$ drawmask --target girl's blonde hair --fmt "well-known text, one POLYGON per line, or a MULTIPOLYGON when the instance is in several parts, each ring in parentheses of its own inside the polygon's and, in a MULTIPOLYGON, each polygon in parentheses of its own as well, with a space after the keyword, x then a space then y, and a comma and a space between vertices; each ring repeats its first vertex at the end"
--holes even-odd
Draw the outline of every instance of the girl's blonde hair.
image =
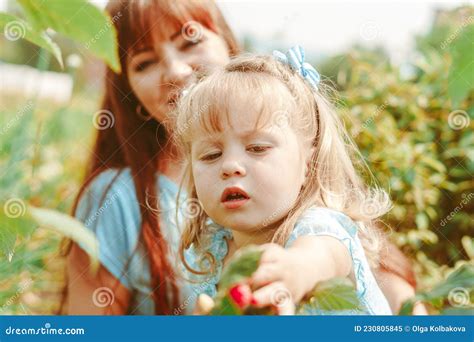
MULTIPOLYGON (((356 167, 366 171, 372 180, 374 179, 357 148, 348 135, 327 95, 329 88, 320 84, 316 92, 299 74, 288 66, 270 56, 242 55, 233 59, 223 68, 216 71, 191 88, 178 104, 175 131, 178 145, 182 148, 185 156, 186 170, 181 189, 185 185, 188 196, 187 201, 198 201, 192 174, 191 147, 196 124, 207 132, 222 132, 224 119, 229 122, 228 103, 238 95, 255 103, 256 112, 260 113, 257 122, 267 113, 267 119, 274 120, 283 113, 287 115, 285 119, 300 136, 311 143, 312 151, 306 175, 306 179, 296 201, 273 236, 272 242, 284 245, 290 234, 298 218, 311 206, 322 206, 342 212, 357 223, 366 254, 373 267, 379 264, 378 255, 381 236, 375 226, 376 220, 390 210, 391 203, 386 193, 376 186, 367 187, 356 171, 356 167), (275 81, 283 82, 289 92, 275 94, 275 81), (277 113, 267 110, 275 107, 276 102, 282 109, 277 113)), ((205 247, 201 238, 205 230, 208 217, 204 211, 200 210, 198 215, 188 220, 185 225, 180 248, 180 253, 184 263, 188 267, 184 258, 184 251, 192 245, 198 249, 205 247)), ((204 256, 213 263, 213 256, 203 250, 204 256)), ((195 273, 205 273, 191 269, 195 273)))

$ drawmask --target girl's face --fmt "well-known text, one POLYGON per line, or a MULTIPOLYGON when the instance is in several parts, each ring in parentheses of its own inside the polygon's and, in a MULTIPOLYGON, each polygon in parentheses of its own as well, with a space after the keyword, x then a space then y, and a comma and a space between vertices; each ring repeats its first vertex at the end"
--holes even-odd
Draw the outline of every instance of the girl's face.
POLYGON ((173 109, 181 89, 194 80, 195 71, 205 72, 217 66, 225 65, 229 60, 229 53, 225 41, 217 34, 201 25, 199 29, 201 33, 197 39, 191 39, 179 31, 172 35, 169 39, 152 48, 148 47, 137 51, 127 60, 127 69, 129 81, 132 89, 138 99, 152 117, 161 122, 165 120, 169 112, 173 109))
POLYGON ((209 134, 202 130, 195 133, 191 146, 192 173, 198 197, 205 211, 214 222, 234 230, 247 233, 266 228, 277 228, 272 225, 284 217, 295 202, 305 179, 306 163, 309 147, 305 148, 295 132, 285 121, 277 118, 283 112, 275 110, 270 122, 262 128, 255 129, 259 114, 249 95, 247 100, 241 101, 237 99, 231 101, 229 108, 229 123, 225 124, 221 133, 209 134))

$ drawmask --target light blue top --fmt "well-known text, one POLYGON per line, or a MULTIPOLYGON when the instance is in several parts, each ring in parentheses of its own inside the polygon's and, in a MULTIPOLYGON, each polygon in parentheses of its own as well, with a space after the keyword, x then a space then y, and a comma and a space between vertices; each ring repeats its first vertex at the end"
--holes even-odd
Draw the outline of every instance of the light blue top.
MULTIPOLYGON (((130 169, 124 169, 120 172, 116 169, 111 169, 103 172, 96 177, 81 196, 75 216, 97 235, 99 246, 99 262, 127 288, 132 292, 132 301, 130 305, 129 314, 142 315, 154 315, 154 304, 150 296, 151 292, 151 285, 149 265, 145 247, 141 244, 141 216, 130 169), (105 191, 116 175, 116 177, 103 199, 105 191)), ((178 261, 178 251, 180 235, 176 222, 176 202, 178 191, 178 186, 164 175, 159 175, 157 179, 159 190, 159 198, 161 223, 160 227, 169 247, 171 263, 175 265, 178 261)), ((196 295, 186 281, 178 280, 182 305, 176 310, 174 314, 188 314, 192 313, 196 295)), ((175 267, 176 271, 181 267, 175 267)))
MULTIPOLYGON (((361 310, 340 311, 336 312, 317 310, 307 307, 303 308, 302 313, 309 315, 332 315, 336 314, 353 315, 392 315, 391 309, 385 297, 380 289, 370 268, 364 251, 357 233, 357 225, 347 216, 337 211, 320 207, 312 207, 303 214, 297 221, 293 230, 284 247, 289 248, 299 236, 331 236, 339 240, 347 247, 353 261, 353 276, 358 297, 361 303, 361 310)), ((227 239, 232 239, 232 234, 230 230, 208 220, 207 225, 208 229, 202 238, 202 242, 206 249, 214 256, 216 263, 216 272, 206 277, 192 276, 196 280, 201 281, 193 285, 196 292, 205 293, 212 297, 216 297, 217 291, 216 287, 222 271, 223 261, 228 252, 227 239)), ((209 265, 205 262, 201 267, 197 261, 202 259, 192 246, 185 254, 187 261, 192 268, 198 270, 209 265)))

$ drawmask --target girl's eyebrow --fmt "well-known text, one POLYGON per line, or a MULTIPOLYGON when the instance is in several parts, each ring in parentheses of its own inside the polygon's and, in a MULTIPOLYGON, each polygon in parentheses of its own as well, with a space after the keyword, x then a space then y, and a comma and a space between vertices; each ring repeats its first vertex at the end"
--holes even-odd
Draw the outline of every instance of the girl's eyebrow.
POLYGON ((207 144, 212 144, 219 140, 218 136, 214 135, 210 135, 212 136, 208 136, 205 138, 198 139, 193 143, 195 143, 197 147, 199 147, 203 146, 207 144))
POLYGON ((272 138, 273 136, 269 131, 260 129, 252 129, 254 130, 245 131, 240 134, 241 137, 245 139, 253 138, 254 137, 258 136, 262 136, 266 138, 272 138))
MULTIPOLYGON (((241 139, 246 140, 253 138, 257 136, 261 136, 268 139, 274 140, 275 138, 270 132, 260 129, 254 129, 241 132, 238 135, 241 139)), ((222 137, 222 133, 218 134, 208 135, 207 137, 195 140, 195 144, 196 148, 201 148, 207 145, 212 145, 219 141, 222 137)))

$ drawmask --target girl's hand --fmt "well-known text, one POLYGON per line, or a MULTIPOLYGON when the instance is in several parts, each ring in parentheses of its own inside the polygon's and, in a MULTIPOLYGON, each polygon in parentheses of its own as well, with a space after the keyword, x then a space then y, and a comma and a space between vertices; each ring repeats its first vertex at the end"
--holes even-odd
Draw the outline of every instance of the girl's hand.
POLYGON ((297 303, 315 286, 314 271, 315 265, 308 265, 308 263, 297 249, 287 249, 275 244, 266 244, 261 246, 264 250, 260 260, 260 265, 250 279, 250 285, 253 291, 254 306, 261 307, 271 305, 276 307, 279 314, 284 315, 290 315, 295 313, 295 303, 297 303))
POLYGON ((275 305, 280 314, 294 314, 295 303, 299 303, 304 296, 313 290, 317 283, 335 277, 345 277, 349 275, 352 269, 352 260, 346 247, 338 239, 328 236, 303 236, 296 239, 292 246, 286 249, 276 244, 266 244, 261 246, 264 250, 260 260, 260 265, 250 279, 250 285, 253 291, 254 305, 259 306, 275 305))
POLYGON ((213 308, 215 304, 213 299, 209 296, 205 294, 200 294, 197 299, 195 309, 194 307, 193 315, 208 315, 211 311, 213 308))

